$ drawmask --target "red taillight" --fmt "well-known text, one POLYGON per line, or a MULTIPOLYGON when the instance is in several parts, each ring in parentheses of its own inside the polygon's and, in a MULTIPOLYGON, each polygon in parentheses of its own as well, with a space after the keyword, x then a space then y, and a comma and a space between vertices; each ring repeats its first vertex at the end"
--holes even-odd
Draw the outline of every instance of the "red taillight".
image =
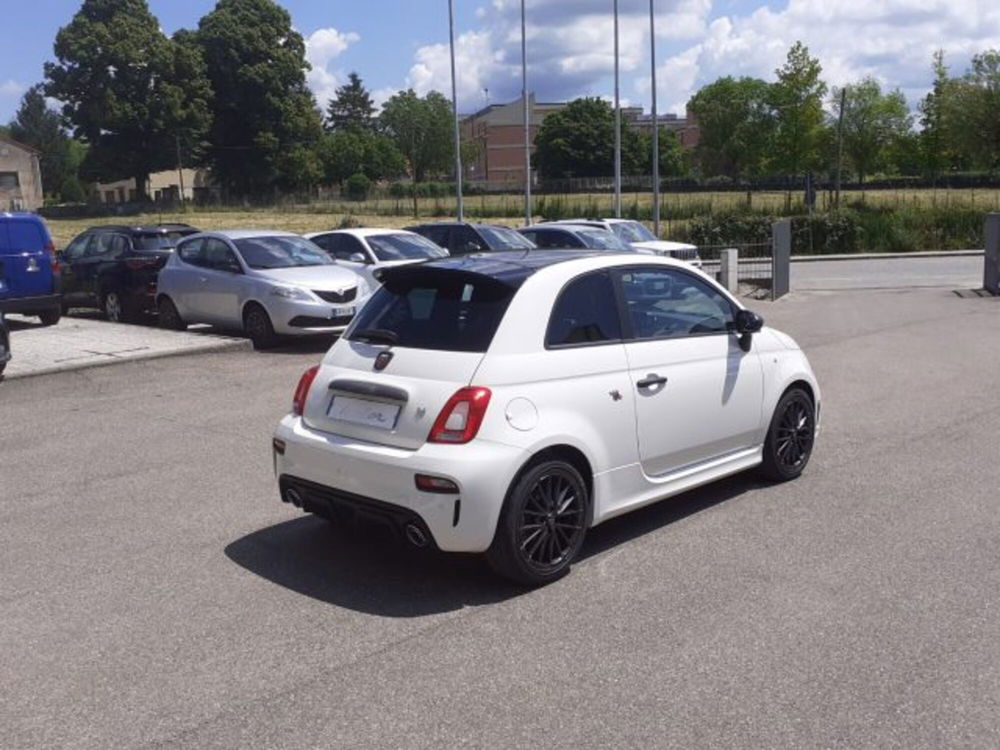
POLYGON ((447 402, 438 416, 428 436, 428 442, 459 444, 467 443, 475 437, 481 425, 491 398, 491 391, 484 387, 466 387, 458 390, 447 402))
POLYGON ((293 397, 292 408, 292 413, 299 416, 303 414, 305 403, 312 384, 316 377, 319 370, 319 365, 312 367, 302 375, 297 386, 293 397))
POLYGON ((53 243, 51 241, 45 245, 45 249, 50 255, 50 264, 53 274, 59 274, 61 269, 56 249, 53 243))

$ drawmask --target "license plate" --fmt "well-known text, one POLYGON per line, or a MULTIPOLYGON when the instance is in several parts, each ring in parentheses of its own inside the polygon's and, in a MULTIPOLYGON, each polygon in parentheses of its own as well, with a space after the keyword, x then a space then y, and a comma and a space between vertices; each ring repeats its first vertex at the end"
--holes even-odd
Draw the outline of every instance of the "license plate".
POLYGON ((331 318, 335 319, 354 315, 355 311, 355 306, 344 306, 342 307, 334 307, 332 310, 331 318))
POLYGON ((400 406, 379 402, 345 396, 335 395, 328 411, 328 415, 333 419, 354 424, 389 430, 394 429, 400 410, 400 406))

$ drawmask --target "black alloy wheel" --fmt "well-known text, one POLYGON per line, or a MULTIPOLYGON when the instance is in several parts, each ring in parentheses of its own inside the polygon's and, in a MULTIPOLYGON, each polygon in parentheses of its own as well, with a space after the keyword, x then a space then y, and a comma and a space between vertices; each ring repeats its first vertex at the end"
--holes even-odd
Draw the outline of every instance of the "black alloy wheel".
POLYGON ((766 477, 776 481, 786 481, 798 477, 806 467, 811 456, 815 435, 815 407, 808 393, 799 388, 793 388, 784 395, 777 405, 765 443, 762 470, 766 477))
POLYGON ((186 331, 187 325, 181 317, 175 305, 169 297, 161 297, 157 304, 157 314, 159 326, 165 329, 179 331, 186 331))
POLYGON ((546 461, 527 470, 516 482, 506 500, 495 537, 487 556, 492 568, 502 575, 524 585, 537 586, 551 582, 565 574, 581 549, 589 520, 589 494, 580 473, 571 465, 562 461, 546 461))

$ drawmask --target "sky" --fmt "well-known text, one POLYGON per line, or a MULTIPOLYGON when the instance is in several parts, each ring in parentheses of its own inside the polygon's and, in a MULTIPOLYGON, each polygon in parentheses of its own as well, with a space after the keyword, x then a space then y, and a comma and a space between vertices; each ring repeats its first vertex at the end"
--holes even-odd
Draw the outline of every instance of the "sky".
MULTIPOLYGON (((889 88, 901 88, 913 108, 929 87, 931 54, 940 47, 952 72, 963 73, 974 53, 1000 46, 1000 0, 656 0, 656 50, 659 111, 683 114, 685 103, 699 87, 723 75, 750 75, 772 80, 790 45, 801 39, 821 61, 825 80, 834 87, 870 75, 889 88)), ((450 96, 447 0, 283 0, 296 28, 307 41, 308 83, 323 104, 352 71, 357 71, 379 103, 401 88, 411 87, 422 94, 435 89, 450 96)), ((583 95, 611 97, 613 93, 613 51, 612 0, 527 0, 529 87, 543 101, 560 101, 583 95)), ((520 0, 455 0, 459 110, 471 113, 487 103, 509 102, 520 95, 520 0)), ((80 6, 80 0, 0 0, 0 123, 10 120, 25 89, 42 80, 44 62, 51 59, 54 36, 80 6)), ((620 0, 621 101, 648 108, 651 96, 648 0, 620 0)), ((197 26, 197 20, 214 6, 214 0, 147 0, 166 33, 197 26)))

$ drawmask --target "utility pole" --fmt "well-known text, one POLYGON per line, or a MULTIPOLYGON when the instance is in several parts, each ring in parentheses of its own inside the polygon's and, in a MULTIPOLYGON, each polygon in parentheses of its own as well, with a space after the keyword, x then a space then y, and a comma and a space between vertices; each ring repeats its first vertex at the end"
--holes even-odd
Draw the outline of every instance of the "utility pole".
POLYGON ((185 195, 185 191, 183 171, 182 156, 179 134, 175 134, 175 138, 176 154, 179 183, 180 195, 179 195, 181 206, 184 206, 185 195))
POLYGON ((456 180, 456 202, 457 220, 460 222, 464 221, 463 193, 462 184, 462 163, 460 149, 461 144, 457 103, 457 89, 455 55, 454 26, 454 0, 449 0, 449 20, 450 54, 454 135, 454 160, 456 180))
POLYGON ((841 89, 840 107, 837 130, 838 150, 836 172, 834 205, 838 211, 840 207, 841 186, 843 153, 843 130, 844 114, 846 102, 846 85, 841 89))
POLYGON ((659 139, 657 109, 656 49, 654 0, 649 0, 651 48, 651 82, 652 88, 651 107, 652 125, 653 129, 652 150, 653 208, 652 212, 654 228, 654 233, 659 239, 660 233, 660 201, 659 166, 659 139))
POLYGON ((620 88, 620 74, 619 51, 620 47, 619 32, 619 0, 614 0, 613 4, 614 22, 614 90, 615 124, 614 180, 614 213, 616 218, 621 218, 622 190, 622 156, 620 88))
POLYGON ((530 116, 527 81, 526 32, 525 0, 521 0, 521 42, 522 64, 522 97, 524 112, 524 157, 525 179, 525 226, 529 226, 532 222, 531 173, 531 163, 530 116))

